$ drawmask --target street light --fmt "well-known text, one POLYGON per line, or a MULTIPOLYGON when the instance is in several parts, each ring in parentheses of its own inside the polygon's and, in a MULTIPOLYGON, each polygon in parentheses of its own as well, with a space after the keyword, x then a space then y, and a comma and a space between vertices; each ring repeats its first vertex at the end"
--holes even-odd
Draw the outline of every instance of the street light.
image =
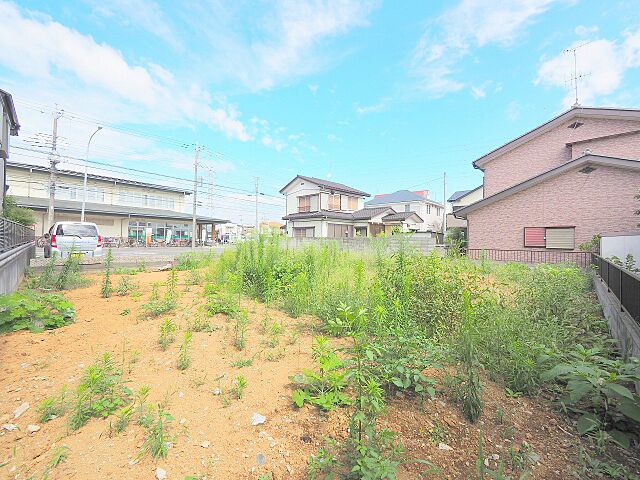
POLYGON ((99 125, 96 130, 92 134, 89 139, 87 146, 85 160, 84 180, 83 185, 83 195, 81 213, 81 222, 84 222, 85 218, 85 206, 87 194, 87 184, 88 164, 89 150, 91 142, 95 134, 99 132, 103 127, 99 125))

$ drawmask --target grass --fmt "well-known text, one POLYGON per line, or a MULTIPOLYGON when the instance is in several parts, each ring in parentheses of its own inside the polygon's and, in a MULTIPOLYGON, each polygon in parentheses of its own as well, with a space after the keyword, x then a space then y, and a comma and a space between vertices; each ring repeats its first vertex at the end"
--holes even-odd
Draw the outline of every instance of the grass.
POLYGON ((125 385, 122 375, 122 370, 117 367, 110 354, 106 353, 86 369, 76 390, 76 396, 69 420, 69 426, 71 430, 76 430, 83 426, 93 417, 105 418, 127 404, 132 393, 125 385))
POLYGON ((163 351, 167 350, 170 344, 175 341, 175 334, 177 327, 171 318, 167 318, 161 323, 160 328, 160 334, 158 340, 159 345, 163 351))
POLYGON ((192 331, 187 331, 184 335, 182 343, 180 347, 177 365, 178 370, 185 370, 189 367, 191 363, 190 344, 192 337, 192 331))
POLYGON ((35 290, 23 290, 5 295, 0 295, 0 333, 21 330, 28 330, 35 332, 59 328, 74 322, 76 317, 75 310, 72 303, 66 300, 62 294, 45 293, 35 290))

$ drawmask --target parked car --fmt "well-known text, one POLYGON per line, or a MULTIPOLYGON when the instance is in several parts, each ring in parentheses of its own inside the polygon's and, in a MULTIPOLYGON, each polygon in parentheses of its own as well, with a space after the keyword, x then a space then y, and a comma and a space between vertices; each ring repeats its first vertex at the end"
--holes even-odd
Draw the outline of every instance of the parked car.
POLYGON ((44 248, 44 258, 50 258, 54 253, 61 258, 67 257, 71 254, 84 256, 97 257, 102 256, 102 238, 99 233, 98 227, 95 223, 85 222, 56 222, 45 235, 46 242, 44 248))

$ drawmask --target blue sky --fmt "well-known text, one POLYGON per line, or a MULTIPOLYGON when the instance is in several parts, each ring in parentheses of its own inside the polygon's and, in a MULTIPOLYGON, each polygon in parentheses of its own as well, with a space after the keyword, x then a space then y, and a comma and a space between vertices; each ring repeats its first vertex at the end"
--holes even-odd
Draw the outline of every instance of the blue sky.
MULTIPOLYGON (((98 124, 106 127, 93 140, 91 159, 109 164, 108 170, 123 166, 189 179, 194 148, 181 146, 200 142, 202 164, 215 172, 214 212, 218 216, 248 222, 254 217, 250 195, 255 175, 261 178, 260 218, 277 219, 282 215, 277 191, 297 173, 333 179, 376 194, 404 188, 433 190, 433 197, 442 200, 442 173, 447 172, 449 192, 478 186, 482 176, 470 166, 474 159, 564 110, 574 102, 570 82, 574 61, 563 50, 585 44, 577 51, 581 105, 640 107, 640 9, 637 1, 519 0, 500 2, 483 0, 390 2, 367 0, 236 2, 212 1, 157 2, 153 0, 73 1, 12 3, 0 0, 0 86, 14 95, 22 129, 11 159, 36 162, 45 157, 37 151, 51 131, 51 114, 55 104, 66 111, 60 123, 62 154, 68 156, 66 168, 78 168, 89 136, 98 124)), ((129 172, 141 179, 162 182, 160 178, 129 172)))

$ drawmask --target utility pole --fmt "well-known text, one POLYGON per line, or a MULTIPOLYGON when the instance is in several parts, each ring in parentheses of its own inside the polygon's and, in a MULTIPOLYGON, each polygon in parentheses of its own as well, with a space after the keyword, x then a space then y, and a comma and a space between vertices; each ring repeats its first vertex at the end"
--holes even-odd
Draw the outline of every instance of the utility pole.
POLYGON ((259 228, 258 211, 258 207, 259 185, 259 177, 255 177, 255 230, 256 234, 259 234, 259 228))
POLYGON ((55 212, 55 201, 56 175, 57 165, 59 162, 57 151, 57 131, 58 119, 62 117, 65 111, 56 109, 53 115, 52 147, 49 159, 50 159, 49 199, 47 218, 47 226, 50 227, 54 224, 55 212))
POLYGON ((443 221, 442 225, 443 241, 444 243, 444 236, 446 232, 447 228, 447 212, 446 187, 446 172, 444 172, 443 181, 443 221))
POLYGON ((197 172, 198 168, 199 148, 198 144, 196 142, 195 148, 194 171, 194 182, 193 199, 192 234, 192 242, 191 247, 192 251, 195 251, 195 247, 197 236, 197 172))

